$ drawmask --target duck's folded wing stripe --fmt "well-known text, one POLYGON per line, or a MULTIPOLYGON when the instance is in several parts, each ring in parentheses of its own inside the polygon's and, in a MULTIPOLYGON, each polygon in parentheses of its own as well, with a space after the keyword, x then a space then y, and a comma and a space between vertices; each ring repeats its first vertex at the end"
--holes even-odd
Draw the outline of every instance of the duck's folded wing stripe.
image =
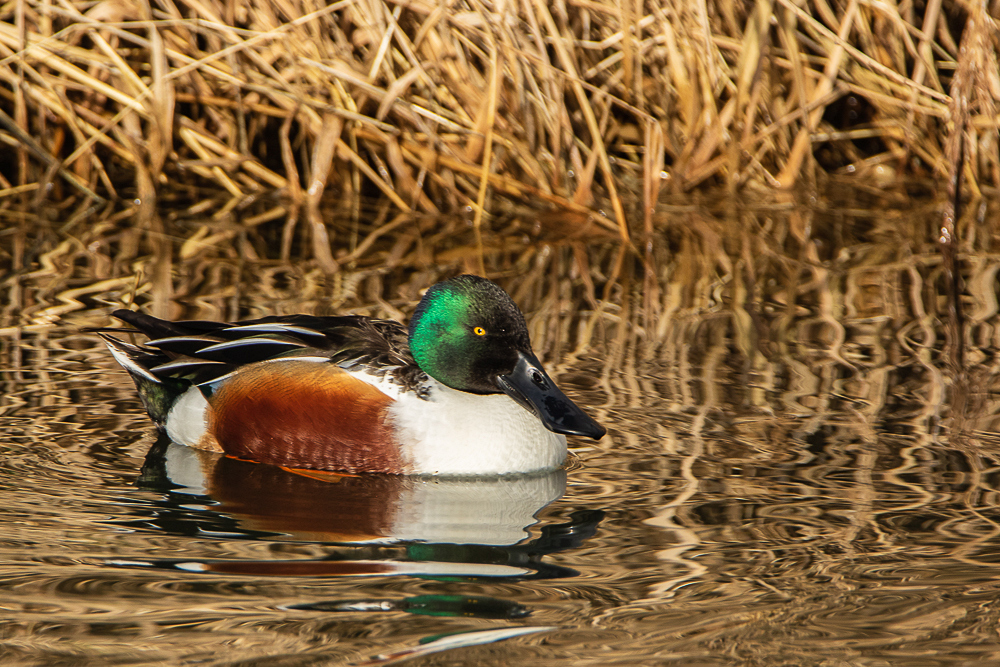
POLYGON ((153 347, 168 353, 187 355, 192 355, 205 348, 218 342, 223 342, 223 339, 205 336, 175 336, 151 340, 147 341, 144 345, 147 347, 153 347))
POLYGON ((197 356, 207 359, 237 363, 250 363, 268 359, 288 351, 308 347, 305 343, 300 341, 266 338, 245 338, 214 344, 203 348, 197 352, 197 356))
POLYGON ((169 376, 181 376, 210 367, 216 368, 220 368, 228 366, 224 362, 188 357, 182 357, 152 367, 148 370, 152 373, 162 377, 169 376))
POLYGON ((229 338, 269 334, 288 335, 304 339, 308 342, 322 342, 327 340, 326 334, 309 328, 294 325, 277 323, 265 323, 261 324, 242 325, 227 327, 218 334, 229 338))

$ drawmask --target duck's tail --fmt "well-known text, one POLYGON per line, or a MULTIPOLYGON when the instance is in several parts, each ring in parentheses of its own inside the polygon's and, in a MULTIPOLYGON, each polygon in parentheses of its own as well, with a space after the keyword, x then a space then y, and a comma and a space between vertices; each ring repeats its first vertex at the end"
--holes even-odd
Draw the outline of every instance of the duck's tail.
POLYGON ((168 362, 170 358, 164 353, 125 342, 104 331, 97 331, 106 344, 116 361, 129 373, 135 384, 141 399, 150 417, 160 428, 164 428, 168 413, 181 395, 191 386, 190 382, 181 378, 157 376, 152 373, 150 369, 168 362))

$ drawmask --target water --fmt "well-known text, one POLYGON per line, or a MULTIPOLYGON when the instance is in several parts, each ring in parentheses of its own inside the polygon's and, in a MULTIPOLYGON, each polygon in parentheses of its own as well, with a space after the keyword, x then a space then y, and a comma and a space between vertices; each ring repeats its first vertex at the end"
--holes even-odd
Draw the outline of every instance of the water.
MULTIPOLYGON (((558 244, 500 257, 500 278, 525 308, 535 345, 566 391, 610 429, 601 443, 577 440, 566 472, 507 480, 457 481, 311 476, 192 452, 157 440, 127 378, 82 324, 102 324, 98 302, 66 307, 53 327, 44 316, 67 303, 37 277, 21 281, 19 325, 0 330, 0 654, 4 665, 252 664, 257 665, 391 664, 680 665, 979 665, 1000 662, 1000 440, 997 436, 997 255, 983 229, 962 256, 964 322, 949 320, 943 259, 932 243, 934 219, 928 212, 804 214, 815 231, 805 239, 802 212, 769 210, 727 216, 690 212, 659 223, 653 276, 616 258, 614 243, 599 238, 583 248, 598 300, 617 261, 622 268, 601 313, 594 315, 580 273, 580 247, 558 244), (902 240, 880 221, 913 215, 916 233, 902 240)), ((322 309, 346 283, 355 286, 335 307, 384 315, 406 308, 427 272, 397 269, 389 276, 373 262, 327 284, 283 266, 236 273, 242 294, 220 288, 174 289, 175 316, 212 317, 322 309)))

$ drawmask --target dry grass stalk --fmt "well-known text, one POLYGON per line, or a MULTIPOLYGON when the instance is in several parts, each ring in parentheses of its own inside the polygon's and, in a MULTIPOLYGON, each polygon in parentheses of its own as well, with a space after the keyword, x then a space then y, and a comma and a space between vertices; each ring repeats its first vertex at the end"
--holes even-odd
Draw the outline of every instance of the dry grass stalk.
MULTIPOLYGON (((1000 91, 997 24, 982 9, 931 1, 921 10, 847 0, 803 3, 763 0, 748 4, 571 0, 554 8, 537 0, 518 2, 345 0, 317 8, 313 2, 287 0, 234 5, 222 0, 190 0, 136 5, 119 0, 17 0, 0 13, 0 108, 9 118, 0 129, 0 143, 18 155, 0 169, 0 191, 8 200, 37 182, 37 194, 58 174, 86 197, 155 196, 200 185, 219 188, 236 202, 217 204, 220 217, 266 192, 283 188, 291 211, 306 205, 311 256, 335 271, 315 214, 319 196, 382 194, 401 212, 474 211, 476 229, 487 223, 491 197, 586 214, 627 242, 638 233, 648 233, 648 218, 662 185, 675 192, 711 186, 758 191, 823 183, 829 173, 880 174, 884 186, 943 180, 954 167, 945 146, 962 136, 975 153, 969 156, 967 182, 973 194, 1000 188, 996 106, 1000 91), (953 74, 967 67, 974 73, 960 93, 970 100, 962 122, 957 122, 953 74)), ((282 256, 292 251, 295 217, 285 227, 282 256)))

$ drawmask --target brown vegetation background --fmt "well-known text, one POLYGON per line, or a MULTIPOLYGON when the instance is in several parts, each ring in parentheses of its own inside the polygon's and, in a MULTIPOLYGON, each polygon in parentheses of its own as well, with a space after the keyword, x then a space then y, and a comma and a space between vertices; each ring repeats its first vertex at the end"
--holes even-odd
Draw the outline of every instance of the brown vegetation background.
POLYGON ((4 191, 35 192, 61 180, 64 189, 110 197, 154 194, 165 186, 214 185, 238 200, 281 187, 295 204, 307 204, 329 186, 342 195, 381 193, 401 211, 481 210, 488 195, 594 213, 603 206, 610 221, 625 225, 623 208, 641 197, 649 207, 662 187, 677 191, 712 185, 755 189, 817 184, 826 172, 867 173, 882 165, 881 183, 896 177, 944 181, 951 173, 956 136, 966 137, 968 183, 975 189, 997 188, 998 31, 991 9, 982 3, 753 2, 496 2, 263 1, 60 2, 19 0, 4 4, 0 32, 4 151, 17 159, 3 164, 4 191))
MULTIPOLYGON (((801 200, 846 184, 903 201, 913 196, 951 202, 958 183, 969 200, 998 192, 998 3, 791 2, 592 1, 455 2, 159 0, 155 2, 16 0, 0 6, 0 260, 10 274, 54 275, 52 265, 70 266, 66 277, 113 289, 148 278, 159 315, 179 289, 176 265, 193 257, 237 252, 245 258, 306 261, 330 277, 381 248, 380 262, 403 261, 403 237, 436 238, 467 270, 516 271, 511 265, 487 267, 494 233, 618 239, 622 247, 651 269, 654 222, 670 197, 801 200)), ((942 226, 957 239, 950 205, 942 203, 942 226)), ((614 279, 622 265, 620 255, 607 271, 614 279)))

